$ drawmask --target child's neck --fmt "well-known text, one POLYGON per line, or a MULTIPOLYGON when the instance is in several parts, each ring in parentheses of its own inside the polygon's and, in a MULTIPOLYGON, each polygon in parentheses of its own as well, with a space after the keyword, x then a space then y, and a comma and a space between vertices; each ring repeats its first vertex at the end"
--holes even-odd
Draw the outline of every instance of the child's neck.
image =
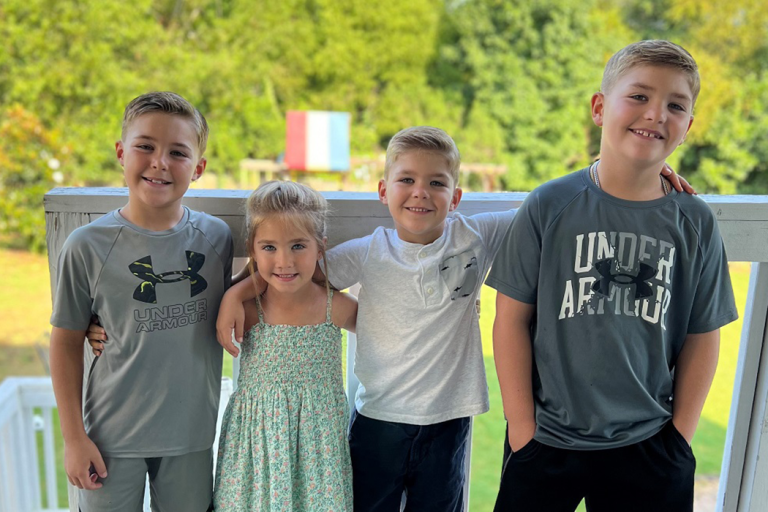
POLYGON ((269 286, 262 296, 262 307, 265 313, 269 318, 264 318, 268 323, 277 324, 308 325, 316 324, 325 320, 326 288, 312 282, 293 293, 286 293, 280 292, 269 286))
POLYGON ((598 161, 597 170, 599 186, 604 192, 617 198, 630 201, 651 201, 665 196, 666 192, 660 177, 661 168, 663 164, 642 165, 636 162, 622 162, 607 156, 598 161))
POLYGON ((129 200, 128 204, 119 210, 120 215, 128 221, 137 226, 150 231, 165 231, 174 227, 180 222, 184 214, 184 209, 180 203, 174 205, 166 208, 155 208, 138 207, 129 200))

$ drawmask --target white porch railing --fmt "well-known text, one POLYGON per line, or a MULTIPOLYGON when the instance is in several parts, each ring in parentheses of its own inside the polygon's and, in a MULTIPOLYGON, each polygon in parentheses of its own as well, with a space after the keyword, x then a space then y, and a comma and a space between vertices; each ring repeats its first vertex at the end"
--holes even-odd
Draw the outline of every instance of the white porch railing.
MULTIPOLYGON (((47 377, 9 377, 0 384, 0 512, 76 512, 75 501, 71 495, 71 485, 67 502, 71 508, 60 508, 57 477, 57 468, 63 467, 64 462, 57 454, 54 433, 58 426, 54 424, 53 411, 56 407, 51 379, 47 377), (40 466, 42 462, 43 479, 40 478, 40 466), (38 448, 42 437, 42 451, 38 448)), ((222 384, 218 422, 214 447, 218 447, 218 431, 225 408, 233 389, 232 380, 224 377, 222 384)), ((145 492, 144 512, 149 512, 149 493, 145 492)), ((214 464, 216 454, 214 450, 214 464)))
MULTIPOLYGON (((768 196, 703 196, 716 214, 730 260, 754 262, 744 318, 741 344, 719 490, 718 512, 768 512, 768 447, 768 338, 766 327, 768 316, 768 196)), ((17 384, 0 387, 0 511, 26 512, 57 509, 55 499, 46 501, 47 508, 42 508, 33 407, 41 407, 43 412, 43 449, 48 454, 45 426, 49 424, 53 399, 49 384, 47 393, 19 390, 18 379, 11 379, 17 384)), ((71 231, 126 203, 126 189, 54 189, 45 198, 48 243, 52 288, 55 284, 57 257, 64 241, 71 231)), ((376 193, 325 193, 333 213, 329 228, 329 246, 368 234, 376 227, 393 225, 387 209, 378 202, 376 193)), ((231 226, 236 242, 236 257, 247 255, 242 242, 243 224, 243 203, 249 191, 191 190, 185 198, 185 205, 221 218, 231 226)), ((464 194, 459 210, 465 214, 504 210, 519 206, 526 195, 521 193, 475 194, 464 194)), ((354 356, 353 342, 348 344, 348 381, 350 396, 357 386, 351 366, 354 356)), ((56 480, 47 476, 54 473, 47 454, 44 458, 46 497, 57 496, 47 488, 56 480)))

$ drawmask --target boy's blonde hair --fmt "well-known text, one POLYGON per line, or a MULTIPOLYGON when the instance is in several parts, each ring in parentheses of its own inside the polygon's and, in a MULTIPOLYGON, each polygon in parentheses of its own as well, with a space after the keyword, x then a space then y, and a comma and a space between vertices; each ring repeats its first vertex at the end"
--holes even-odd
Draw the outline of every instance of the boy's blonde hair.
POLYGON ((454 187, 458 184, 460 163, 460 153, 453 139, 443 130, 429 126, 416 126, 400 130, 390 141, 387 148, 385 166, 385 179, 389 177, 389 172, 399 156, 410 151, 431 151, 439 154, 447 160, 454 187))
POLYGON ((126 106, 123 117, 121 138, 125 140, 127 129, 132 121, 145 114, 155 112, 160 112, 179 116, 189 120, 193 124, 197 137, 197 147, 199 151, 198 157, 202 157, 206 148, 209 129, 205 118, 193 105, 181 96, 173 92, 163 91, 144 94, 134 99, 126 106))
POLYGON ((327 201, 320 193, 305 185, 289 181, 275 181, 267 182, 259 186, 249 197, 246 203, 246 245, 250 259, 249 263, 251 275, 255 275, 253 245, 258 228, 265 221, 271 219, 278 219, 312 237, 317 243, 322 255, 325 268, 325 275, 328 276, 325 248, 326 220, 329 209, 327 201))
POLYGON ((642 65, 665 66, 681 71, 687 75, 693 96, 694 105, 700 90, 700 78, 697 65, 690 53, 680 46, 669 41, 663 40, 644 40, 625 47, 612 56, 606 65, 601 85, 601 91, 606 94, 620 77, 631 68, 642 65))

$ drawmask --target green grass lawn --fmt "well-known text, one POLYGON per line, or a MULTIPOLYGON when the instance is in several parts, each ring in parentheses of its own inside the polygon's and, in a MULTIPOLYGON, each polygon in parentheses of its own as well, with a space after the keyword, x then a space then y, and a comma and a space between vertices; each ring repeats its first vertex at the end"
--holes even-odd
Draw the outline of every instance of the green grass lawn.
MULTIPOLYGON (((6 291, 0 303, 0 381, 6 376, 19 374, 21 363, 25 362, 25 374, 42 374, 42 366, 34 362, 34 342, 44 342, 50 314, 50 295, 46 257, 0 249, 0 259, 10 262, 10 275, 6 277, 6 291)), ((492 356, 491 336, 493 319, 495 314, 495 291, 484 286, 482 293, 481 328, 491 404, 491 411, 476 418, 474 424, 470 495, 470 511, 481 512, 492 510, 500 476, 504 427, 501 399, 492 356)), ((693 444, 697 460, 697 475, 717 475, 720 470, 738 353, 741 325, 740 319, 722 330, 720 362, 693 444)), ((730 268, 739 314, 743 314, 749 278, 749 264, 735 264, 730 268)), ((58 473, 59 507, 66 507, 66 480, 62 463, 58 473)), ((63 445, 57 423, 56 446, 59 461, 63 461, 63 445)), ((232 359, 225 354, 224 375, 232 375, 232 359)), ((41 482, 45 482, 40 459, 41 482)), ((40 450, 42 454, 42 437, 38 435, 40 450)))

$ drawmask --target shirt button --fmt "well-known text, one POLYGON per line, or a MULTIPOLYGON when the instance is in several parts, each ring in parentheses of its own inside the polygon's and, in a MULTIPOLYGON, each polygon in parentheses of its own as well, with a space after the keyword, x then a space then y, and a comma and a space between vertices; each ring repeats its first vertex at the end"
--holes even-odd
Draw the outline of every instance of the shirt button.
POLYGON ((419 253, 419 258, 423 258, 422 259, 426 257, 426 253, 422 252, 423 253, 419 253))
POLYGON ((430 296, 433 292, 433 287, 432 289, 431 287, 427 289, 427 292, 430 296))

